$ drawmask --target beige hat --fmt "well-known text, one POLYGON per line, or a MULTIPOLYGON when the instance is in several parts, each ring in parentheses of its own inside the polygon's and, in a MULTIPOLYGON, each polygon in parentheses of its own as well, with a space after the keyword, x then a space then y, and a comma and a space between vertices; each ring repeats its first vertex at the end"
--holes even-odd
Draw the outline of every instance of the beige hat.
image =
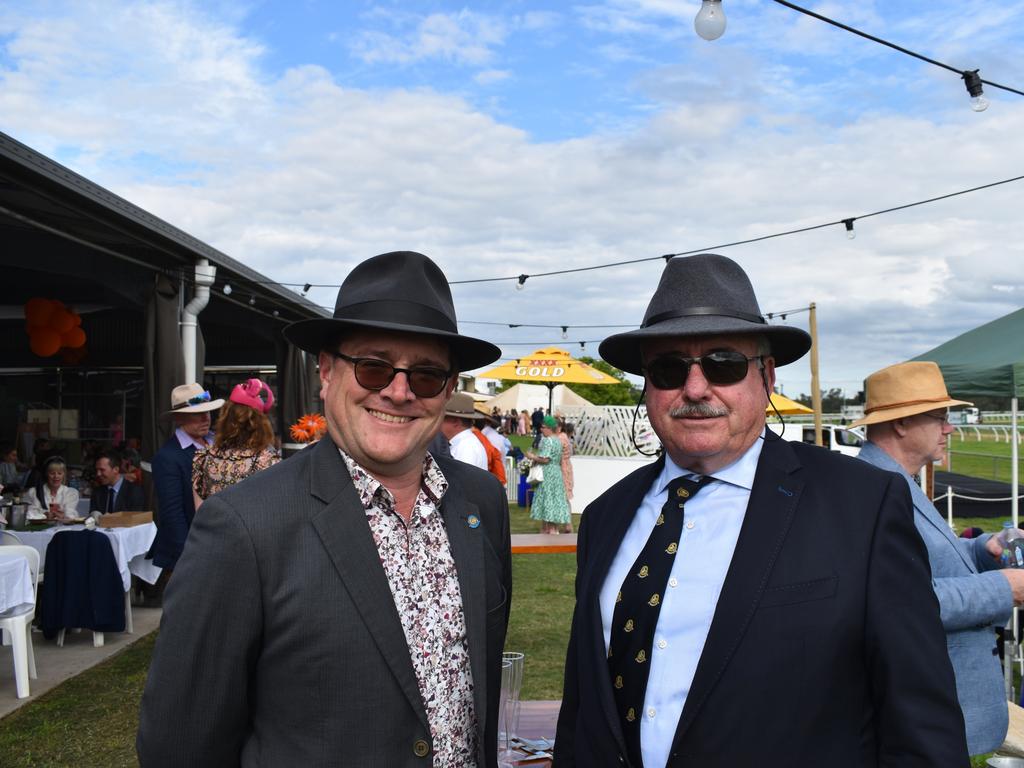
POLYGON ((901 363, 885 368, 870 375, 865 382, 867 399, 864 417, 853 422, 850 427, 880 423, 927 412, 932 410, 959 405, 973 405, 969 402, 953 399, 948 394, 941 371, 936 363, 928 361, 901 363))
POLYGON ((219 409, 224 403, 223 399, 212 400, 209 392, 204 390, 198 383, 193 383, 176 386, 171 392, 171 409, 165 412, 163 416, 188 413, 201 413, 219 409))
POLYGON ((448 416, 473 420, 485 418, 475 408, 475 401, 470 395, 464 392, 455 392, 448 401, 445 408, 445 415, 448 416))

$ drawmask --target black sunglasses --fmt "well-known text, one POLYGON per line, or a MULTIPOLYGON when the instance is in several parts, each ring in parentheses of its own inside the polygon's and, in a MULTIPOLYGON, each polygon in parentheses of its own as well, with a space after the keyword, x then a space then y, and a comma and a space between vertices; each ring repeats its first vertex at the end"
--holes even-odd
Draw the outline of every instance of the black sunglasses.
POLYGON ((746 377, 749 368, 748 363, 752 360, 758 361, 758 369, 763 368, 763 356, 749 357, 739 352, 730 350, 718 350, 696 357, 665 356, 656 358, 645 365, 644 369, 649 383, 656 389, 665 390, 681 388, 686 382, 691 365, 698 363, 704 376, 711 385, 728 385, 738 383, 746 377))
POLYGON ((409 368, 399 368, 379 359, 367 357, 352 357, 339 352, 332 352, 333 356, 353 364, 356 381, 359 385, 368 390, 379 391, 389 386, 398 373, 406 373, 409 389, 418 397, 427 399, 441 394, 451 376, 451 372, 439 368, 426 366, 409 368))

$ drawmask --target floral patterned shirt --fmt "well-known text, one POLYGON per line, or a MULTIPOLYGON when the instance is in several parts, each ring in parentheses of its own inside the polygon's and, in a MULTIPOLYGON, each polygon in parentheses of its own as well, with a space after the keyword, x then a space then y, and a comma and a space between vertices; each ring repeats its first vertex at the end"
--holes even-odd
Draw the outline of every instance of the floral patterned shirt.
POLYGON ((473 698, 473 686, 460 586, 443 519, 438 508, 449 483, 429 453, 424 460, 421 486, 408 523, 398 514, 392 493, 339 448, 361 501, 389 584, 404 632, 430 728, 434 751, 433 768, 476 768, 477 722, 473 698))
POLYGON ((197 450, 193 457, 192 484, 199 497, 204 500, 210 496, 239 481, 280 461, 282 456, 276 447, 268 447, 260 451, 231 449, 218 451, 211 446, 197 450))

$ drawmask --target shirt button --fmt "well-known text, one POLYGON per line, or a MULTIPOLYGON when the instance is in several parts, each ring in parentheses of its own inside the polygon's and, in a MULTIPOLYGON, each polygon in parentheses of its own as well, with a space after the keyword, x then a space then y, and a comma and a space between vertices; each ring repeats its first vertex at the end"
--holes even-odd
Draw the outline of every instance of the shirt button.
POLYGON ((419 739, 414 742, 413 748, 414 754, 418 757, 425 757, 430 753, 430 748, 427 742, 423 739, 419 739))
POLYGON ((647 709, 647 714, 649 718, 654 718, 656 713, 655 709, 652 707, 647 709))
POLYGON ((665 649, 667 646, 667 641, 663 640, 659 640, 657 644, 659 649, 665 649))
POLYGON ((669 579, 669 586, 674 588, 678 586, 678 582, 677 578, 673 577, 669 579))
POLYGON ((695 524, 694 525, 694 521, 690 520, 691 521, 687 521, 686 526, 687 529, 693 529, 695 524))

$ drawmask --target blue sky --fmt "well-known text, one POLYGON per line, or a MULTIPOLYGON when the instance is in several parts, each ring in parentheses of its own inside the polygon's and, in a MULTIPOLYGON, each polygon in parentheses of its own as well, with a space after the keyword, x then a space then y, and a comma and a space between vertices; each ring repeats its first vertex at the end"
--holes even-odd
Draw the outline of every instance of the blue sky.
MULTIPOLYGON (((578 3, 508 2, 61 2, 0 3, 0 129, 281 282, 339 283, 354 263, 388 249, 418 249, 434 257, 453 280, 533 273, 686 251, 861 214, 1024 174, 1024 97, 989 89, 990 110, 975 115, 958 77, 763 0, 723 0, 729 28, 720 40, 706 43, 692 32, 697 0, 594 0, 578 3)), ((724 250, 751 274, 765 312, 818 304, 823 386, 856 390, 868 372, 920 353, 950 336, 1022 306, 1020 215, 1024 183, 860 222, 853 242, 836 228, 724 250)), ((817 2, 812 9, 957 67, 980 68, 982 77, 1024 90, 1024 2, 817 2)), ((522 293, 505 283, 453 288, 460 319, 577 326, 638 323, 661 270, 658 262, 530 280, 522 293)), ((563 343, 560 331, 465 324, 464 330, 499 343, 509 358, 552 342, 592 355, 607 329, 573 327, 563 343)), ((810 390, 808 365, 804 361, 779 371, 787 395, 810 390)), ((315 289, 312 298, 331 306, 334 290, 315 289)), ((786 321, 806 325, 806 312, 786 321)))

